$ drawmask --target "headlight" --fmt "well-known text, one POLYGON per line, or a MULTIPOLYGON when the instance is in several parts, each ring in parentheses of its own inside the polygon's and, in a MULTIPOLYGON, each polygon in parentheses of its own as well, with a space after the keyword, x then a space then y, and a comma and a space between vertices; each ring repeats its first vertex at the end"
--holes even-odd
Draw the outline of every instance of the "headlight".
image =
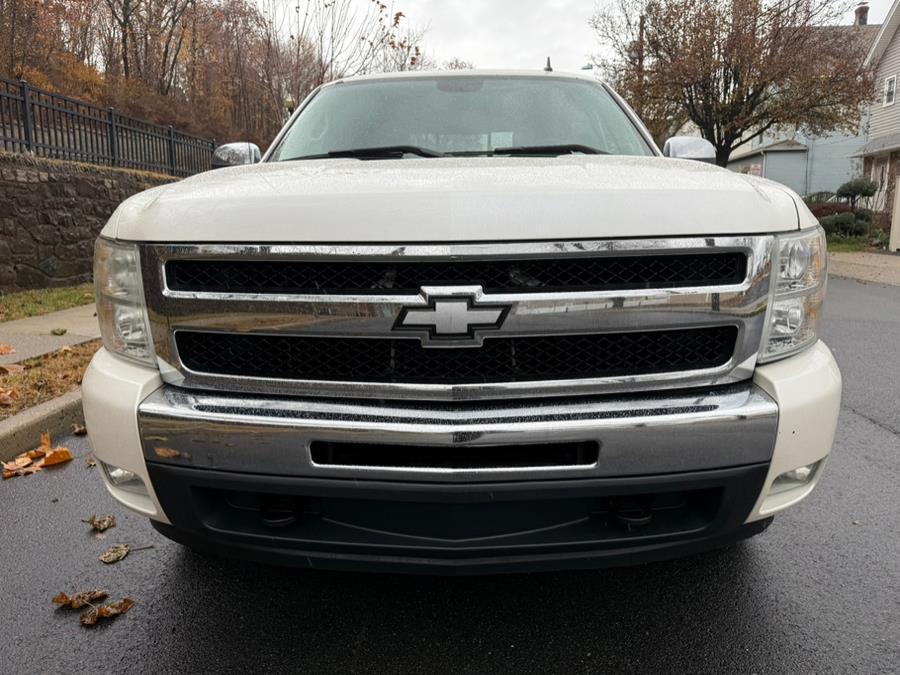
POLYGON ((759 359, 760 363, 776 360, 797 352, 817 341, 817 327, 826 286, 827 251, 824 231, 818 226, 794 234, 777 236, 775 246, 776 258, 773 262, 772 284, 773 294, 759 359))
POLYGON ((156 366, 155 358, 145 304, 140 269, 138 248, 133 244, 126 244, 99 238, 95 245, 94 268, 97 314, 104 345, 108 350, 146 365, 156 366))

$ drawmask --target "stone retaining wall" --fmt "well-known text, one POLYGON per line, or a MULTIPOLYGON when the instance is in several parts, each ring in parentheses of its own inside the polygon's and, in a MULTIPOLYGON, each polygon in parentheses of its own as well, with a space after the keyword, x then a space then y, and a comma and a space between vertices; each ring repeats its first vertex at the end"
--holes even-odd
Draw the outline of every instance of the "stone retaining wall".
POLYGON ((107 168, 73 162, 35 158, 29 155, 0 152, 0 291, 7 292, 35 288, 70 285, 90 281, 94 240, 118 204, 130 195, 176 179, 167 176, 137 171, 107 168))

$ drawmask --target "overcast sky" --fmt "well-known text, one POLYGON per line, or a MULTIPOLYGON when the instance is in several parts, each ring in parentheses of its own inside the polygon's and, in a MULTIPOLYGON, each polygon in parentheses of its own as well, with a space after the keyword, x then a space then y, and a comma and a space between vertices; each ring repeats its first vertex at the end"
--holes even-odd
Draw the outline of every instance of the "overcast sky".
MULTIPOLYGON (((599 51, 599 44, 587 23, 596 5, 596 0, 455 0, 404 0, 395 4, 403 9, 412 25, 428 28, 425 40, 426 52, 440 63, 454 56, 473 63, 480 68, 542 68, 548 55, 555 69, 566 71, 578 70, 590 61, 591 54, 599 51)), ((870 0, 869 23, 881 23, 891 4, 891 0, 870 0)), ((848 14, 846 23, 853 23, 853 11, 848 14)))

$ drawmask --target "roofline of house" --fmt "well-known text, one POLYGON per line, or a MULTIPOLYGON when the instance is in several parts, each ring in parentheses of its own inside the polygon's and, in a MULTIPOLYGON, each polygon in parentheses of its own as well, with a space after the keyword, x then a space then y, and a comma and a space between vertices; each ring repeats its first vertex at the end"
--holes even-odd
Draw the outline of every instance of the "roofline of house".
POLYGON ((799 152, 808 152, 808 147, 801 144, 797 146, 783 147, 777 147, 774 145, 756 148, 746 153, 736 156, 732 155, 729 159, 729 164, 733 161, 739 161, 747 158, 770 153, 799 152))
POLYGON ((877 65, 894 35, 900 25, 900 11, 897 10, 900 5, 900 0, 894 0, 883 23, 882 23, 874 42, 872 44, 864 62, 864 67, 873 67, 877 65))

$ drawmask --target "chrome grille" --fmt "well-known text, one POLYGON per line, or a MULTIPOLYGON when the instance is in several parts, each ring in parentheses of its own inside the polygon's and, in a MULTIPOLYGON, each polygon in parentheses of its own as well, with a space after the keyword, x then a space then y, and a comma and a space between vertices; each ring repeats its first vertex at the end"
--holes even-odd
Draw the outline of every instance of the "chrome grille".
POLYGON ((415 339, 377 339, 236 334, 232 333, 179 331, 176 336, 178 350, 184 364, 192 370, 202 373, 302 380, 345 381, 358 380, 377 383, 460 384, 594 378, 703 369, 721 366, 731 358, 737 335, 736 326, 719 326, 707 328, 604 334, 488 338, 479 349, 426 349, 415 339))
POLYGON ((752 375, 768 302, 772 236, 677 239, 395 246, 317 245, 143 245, 141 252, 145 288, 156 349, 166 382, 190 388, 267 394, 409 399, 461 400, 589 394, 732 383, 752 375), (436 297, 468 297, 475 305, 508 307, 501 325, 466 344, 424 344, 397 329, 404 311, 430 307, 436 297), (225 272, 246 265, 248 269, 280 269, 283 276, 253 285, 253 275, 229 275, 225 272), (398 284, 390 288, 370 288, 374 274, 390 268, 398 284), (309 278, 324 279, 330 274, 334 285, 311 288, 309 278), (183 276, 182 271, 204 268, 211 276, 183 276), (544 286, 515 286, 526 276, 544 286), (589 274, 598 286, 584 288, 589 274), (343 283, 365 288, 337 290, 343 283), (429 284, 424 279, 448 279, 429 284))
POLYGON ((747 256, 740 252, 626 255, 596 257, 428 261, 340 261, 324 262, 281 260, 175 260, 166 263, 166 279, 171 290, 193 292, 293 294, 417 293, 422 286, 445 285, 480 285, 486 293, 513 292, 518 293, 592 291, 666 288, 738 284, 745 278, 747 256))

